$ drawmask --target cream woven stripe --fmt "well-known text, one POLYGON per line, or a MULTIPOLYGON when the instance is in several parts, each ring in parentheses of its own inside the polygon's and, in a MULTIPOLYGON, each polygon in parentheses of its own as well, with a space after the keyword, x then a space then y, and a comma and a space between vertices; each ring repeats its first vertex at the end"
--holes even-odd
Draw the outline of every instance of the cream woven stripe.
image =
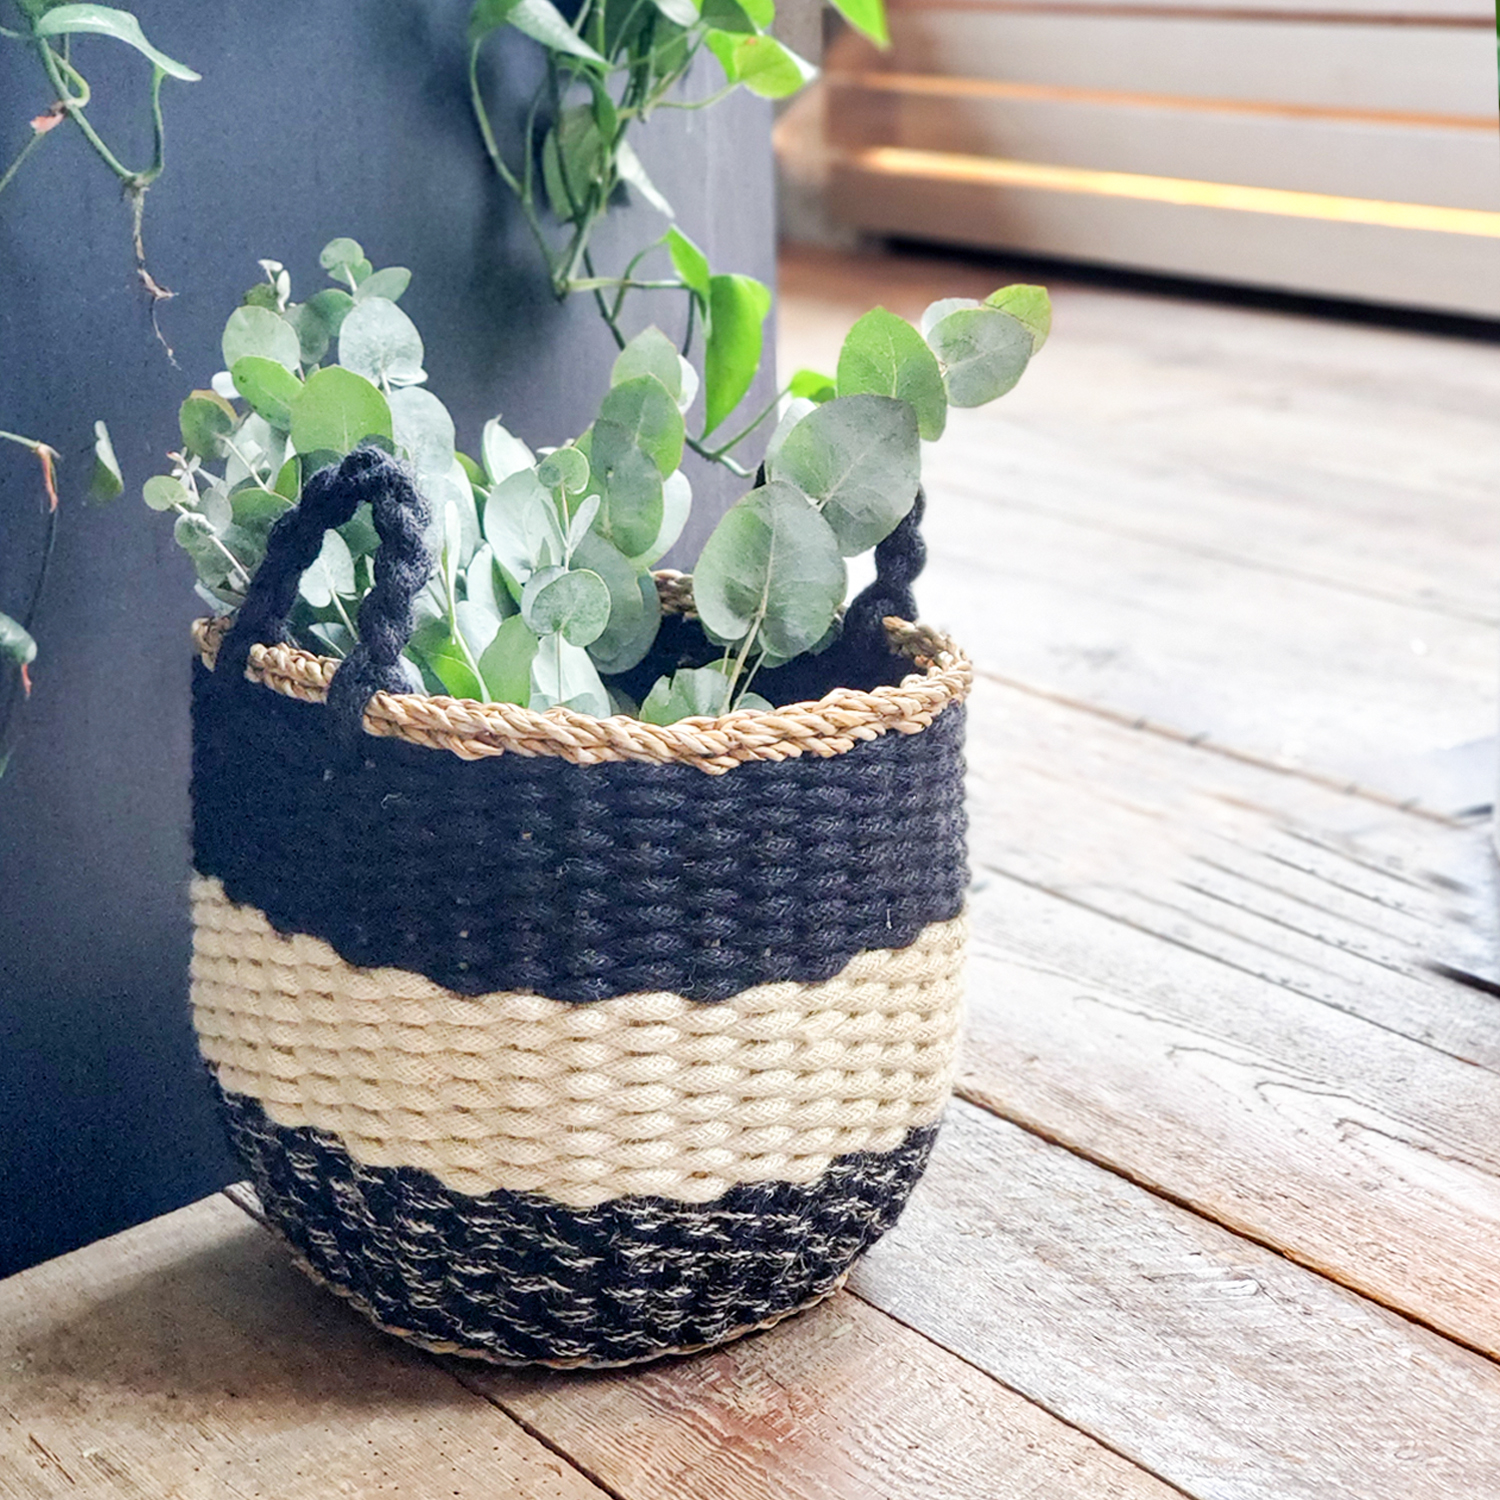
POLYGON ((217 879, 194 878, 193 1009, 201 1047, 225 1089, 255 1097, 278 1125, 315 1127, 335 1134, 356 1161, 372 1166, 425 1168, 455 1191, 478 1195, 498 1189, 534 1191, 579 1208, 636 1193, 707 1203, 741 1182, 814 1180, 844 1153, 895 1150, 909 1129, 937 1120, 950 1089, 959 1025, 965 919, 931 924, 908 949, 866 951, 828 982, 759 984, 724 1002, 704 1004, 661 991, 578 1005, 516 991, 464 997, 403 969, 350 966, 317 937, 278 934, 258 909, 230 903, 217 879))

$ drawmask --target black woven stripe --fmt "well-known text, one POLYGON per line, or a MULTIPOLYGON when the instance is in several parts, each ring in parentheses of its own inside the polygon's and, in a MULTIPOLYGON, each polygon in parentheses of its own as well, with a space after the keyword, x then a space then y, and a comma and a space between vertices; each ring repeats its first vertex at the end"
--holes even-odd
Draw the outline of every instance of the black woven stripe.
POLYGON ((496 1192, 480 1198, 456 1193, 422 1170, 360 1167, 326 1132, 275 1126, 254 1099, 219 1091, 233 1139, 272 1221, 317 1274, 383 1325, 429 1345, 450 1343, 504 1361, 626 1362, 723 1339, 735 1331, 789 1311, 828 1290, 860 1254, 893 1224, 928 1159, 937 1126, 914 1130, 894 1152, 845 1155, 812 1185, 773 1183, 737 1187, 713 1203, 699 1206, 634 1196, 580 1211, 531 1193, 496 1192))
POLYGON ((365 737, 354 757, 339 743, 329 712, 261 688, 216 694, 200 665, 195 676, 194 789, 196 866, 222 879, 231 900, 260 908, 278 929, 318 935, 352 964, 405 967, 464 994, 523 989, 571 1002, 660 989, 715 1002, 760 982, 831 979, 861 950, 908 946, 926 924, 958 915, 967 879, 962 794, 962 709, 950 708, 918 735, 890 733, 835 758, 747 764, 717 778, 690 767, 624 763, 593 767, 511 754, 475 762, 394 741, 365 737))

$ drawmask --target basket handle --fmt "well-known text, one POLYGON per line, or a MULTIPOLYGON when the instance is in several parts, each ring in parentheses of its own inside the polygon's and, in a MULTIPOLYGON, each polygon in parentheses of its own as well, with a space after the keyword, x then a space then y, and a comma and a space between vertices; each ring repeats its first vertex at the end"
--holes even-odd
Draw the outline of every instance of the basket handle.
POLYGON ((845 616, 843 637, 858 650, 878 660, 890 651, 883 621, 890 616, 914 622, 917 612, 912 586, 924 568, 927 553, 920 526, 925 512, 925 493, 919 486, 913 506, 896 528, 875 547, 876 576, 849 604, 845 616))
POLYGON ((326 703, 351 732, 359 730, 368 701, 377 691, 404 692, 411 687, 399 661, 413 630, 413 601, 431 575, 434 559, 426 537, 432 511, 399 461, 376 447, 358 447, 338 464, 319 469, 303 486, 300 502, 276 521, 268 536, 266 552, 233 625, 219 648, 214 675, 229 687, 243 683, 252 646, 285 643, 302 573, 317 559, 326 532, 350 520, 361 502, 369 501, 380 546, 374 556, 374 583, 358 612, 359 642, 334 672, 326 703))

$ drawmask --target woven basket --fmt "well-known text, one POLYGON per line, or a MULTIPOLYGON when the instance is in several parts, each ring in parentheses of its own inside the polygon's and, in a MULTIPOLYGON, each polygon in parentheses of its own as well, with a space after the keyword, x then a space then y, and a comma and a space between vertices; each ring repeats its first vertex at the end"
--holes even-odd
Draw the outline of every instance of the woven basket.
MULTIPOLYGON (((194 1022, 234 1141, 271 1220, 308 1271, 386 1329, 430 1349, 510 1362, 606 1367, 704 1347, 769 1324, 826 1296, 898 1214, 928 1157, 954 1066, 965 933, 962 721, 969 666, 949 641, 902 621, 922 558, 918 509, 877 552, 878 579, 852 604, 836 647, 756 680, 779 708, 655 725, 408 694, 396 663, 427 568, 425 505, 393 463, 363 450, 314 480, 277 529, 236 623, 200 621, 194 691, 194 1022), (300 571, 360 500, 370 500, 382 543, 355 653, 341 665, 281 643, 300 571)), ((684 578, 662 574, 663 630, 638 679, 710 656, 684 578)))

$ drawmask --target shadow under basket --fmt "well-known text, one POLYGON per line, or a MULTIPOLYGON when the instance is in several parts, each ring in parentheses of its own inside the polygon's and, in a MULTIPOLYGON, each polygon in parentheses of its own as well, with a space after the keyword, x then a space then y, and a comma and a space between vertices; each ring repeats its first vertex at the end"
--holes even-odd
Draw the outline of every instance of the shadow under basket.
MULTIPOLYGON (((952 1083, 966 934, 962 738, 969 665, 948 640, 904 621, 921 557, 920 506, 877 551, 877 579, 851 606, 837 646, 755 682, 780 707, 665 725, 371 690, 368 659, 339 664, 281 643, 296 579, 325 531, 370 499, 383 546, 360 620, 361 652, 400 652, 421 579, 422 502, 394 465, 356 454, 280 523, 237 622, 200 621, 194 683, 194 1022, 237 1150, 274 1225, 305 1269, 387 1330, 430 1349, 513 1363, 609 1367, 703 1348, 775 1322, 835 1291, 858 1256, 894 1222, 924 1166, 952 1083)), ((692 617, 688 580, 661 574, 665 624, 644 676, 716 655, 692 617)))

